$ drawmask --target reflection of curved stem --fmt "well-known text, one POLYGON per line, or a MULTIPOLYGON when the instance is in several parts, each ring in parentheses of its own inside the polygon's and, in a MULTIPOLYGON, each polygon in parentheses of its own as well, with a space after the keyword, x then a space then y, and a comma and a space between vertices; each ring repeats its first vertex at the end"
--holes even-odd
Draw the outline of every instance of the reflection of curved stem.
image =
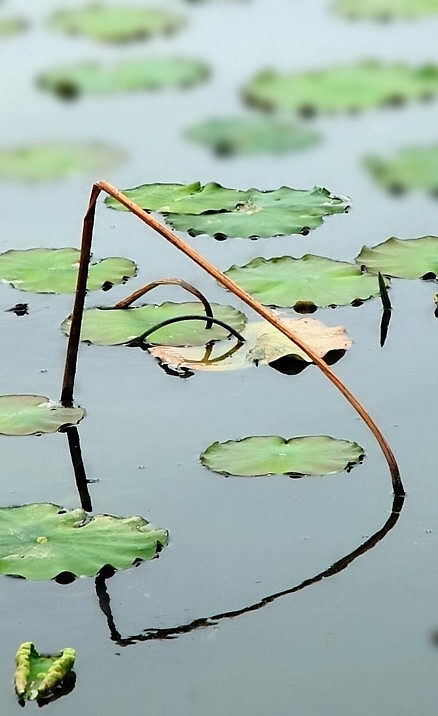
POLYGON ((82 456, 78 429, 74 426, 68 426, 64 431, 67 435, 68 442, 73 469, 82 509, 88 512, 92 512, 92 504, 90 495, 88 489, 88 481, 86 475, 82 456))
POLYGON ((260 609, 282 597, 290 595, 300 591, 327 578, 339 573, 345 569, 356 559, 375 547, 393 528, 398 521, 404 502, 404 496, 394 496, 391 514, 381 529, 376 532, 357 548, 336 562, 327 569, 311 578, 305 580, 295 586, 270 595, 251 605, 235 610, 221 613, 208 617, 202 617, 194 620, 190 623, 168 628, 147 628, 139 634, 123 638, 117 630, 113 618, 110 605, 110 600, 105 581, 105 576, 98 575, 95 582, 96 590, 100 606, 107 619, 111 639, 121 646, 127 646, 142 641, 171 639, 198 629, 216 625, 220 621, 237 617, 247 613, 256 611, 260 609))
POLYGON ((186 315, 171 318, 163 321, 148 329, 144 333, 130 341, 129 345, 133 346, 140 345, 146 341, 146 338, 156 331, 167 325, 188 320, 200 320, 208 323, 210 322, 219 325, 229 331, 229 333, 235 336, 239 342, 244 343, 245 339, 242 335, 227 323, 217 318, 197 315, 186 315))
MULTIPOLYGON (((205 296, 196 288, 182 279, 178 278, 165 278, 151 282, 132 293, 129 296, 115 304, 113 308, 118 309, 124 309, 128 307, 134 302, 154 288, 161 285, 176 285, 180 286, 190 293, 196 296, 201 301, 204 306, 205 312, 209 318, 213 318, 213 313, 211 305, 205 296)), ((212 326, 212 321, 207 321, 205 328, 209 330, 212 326)))

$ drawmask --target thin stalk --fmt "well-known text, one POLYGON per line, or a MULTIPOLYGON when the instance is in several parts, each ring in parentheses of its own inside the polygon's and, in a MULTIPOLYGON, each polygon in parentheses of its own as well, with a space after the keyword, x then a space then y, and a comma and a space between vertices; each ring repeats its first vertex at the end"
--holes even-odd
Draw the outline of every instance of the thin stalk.
POLYGON ((404 495, 405 493, 396 459, 385 438, 372 418, 361 404, 338 377, 316 353, 287 327, 269 310, 202 256, 167 227, 163 226, 160 222, 132 201, 120 191, 106 181, 99 181, 96 186, 110 195, 187 256, 208 273, 223 286, 232 292, 283 334, 300 347, 344 396, 366 424, 376 439, 388 464, 392 482, 393 490, 395 495, 404 495))

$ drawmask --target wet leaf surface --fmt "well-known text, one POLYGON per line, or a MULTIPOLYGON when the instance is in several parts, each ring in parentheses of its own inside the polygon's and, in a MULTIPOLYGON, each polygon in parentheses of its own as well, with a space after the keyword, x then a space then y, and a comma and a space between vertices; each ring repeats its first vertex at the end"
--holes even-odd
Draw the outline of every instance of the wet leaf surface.
POLYGON ((9 435, 28 435, 40 433, 51 433, 56 432, 65 425, 75 425, 81 421, 85 414, 85 410, 79 407, 69 408, 64 407, 59 403, 51 400, 45 396, 33 395, 0 395, 0 434, 9 435))

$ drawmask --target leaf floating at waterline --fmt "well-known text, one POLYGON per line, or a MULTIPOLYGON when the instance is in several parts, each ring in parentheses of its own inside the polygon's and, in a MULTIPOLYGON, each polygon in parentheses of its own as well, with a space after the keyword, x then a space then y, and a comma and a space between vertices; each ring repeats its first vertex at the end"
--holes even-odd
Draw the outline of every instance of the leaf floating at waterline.
POLYGON ((59 10, 50 18, 50 25, 54 28, 70 34, 84 35, 99 41, 118 43, 147 39, 152 36, 174 32, 184 24, 184 18, 174 13, 157 8, 146 8, 130 6, 121 6, 107 7, 102 5, 94 4, 85 7, 59 10))
POLYGON ((390 191, 397 193, 409 190, 423 190, 428 191, 436 195, 438 191, 438 145, 426 147, 409 147, 398 152, 393 158, 383 159, 376 157, 368 157, 365 161, 365 167, 369 170, 376 180, 380 184, 390 191))
POLYGON ((438 0, 336 0, 333 5, 334 10, 350 18, 357 19, 363 19, 382 20, 402 18, 408 19, 430 15, 438 13, 438 0))
POLYGON ((209 69, 204 63, 194 59, 182 58, 152 57, 124 60, 110 66, 91 61, 47 71, 40 75, 37 82, 40 87, 50 91, 62 98, 70 99, 82 94, 102 94, 140 90, 153 90, 174 87, 189 87, 206 78, 209 73, 209 69))
POLYGON ((100 170, 115 165, 124 158, 123 152, 104 145, 93 143, 84 144, 66 143, 48 143, 23 146, 11 149, 0 149, 0 179, 5 180, 33 181, 58 179, 73 174, 100 170))
POLYGON ((51 696, 61 688, 64 681, 71 672, 75 661, 76 653, 74 649, 68 647, 55 654, 40 655, 32 642, 23 642, 17 650, 15 658, 16 667, 14 677, 14 684, 16 693, 20 702, 31 700, 49 700, 51 696))
POLYGON ((10 17, 12 18, 0 19, 0 38, 15 35, 27 29, 29 23, 24 18, 16 17, 10 17))
POLYGON ((357 264, 366 267, 367 271, 374 273, 380 272, 389 276, 400 278, 415 279, 426 276, 430 278, 438 276, 438 237, 432 236, 427 236, 414 239, 400 239, 392 237, 384 242, 373 247, 364 246, 356 259, 357 264))
POLYGON ((9 435, 30 435, 40 433, 55 433, 62 427, 69 425, 75 425, 81 421, 85 414, 85 410, 78 407, 72 408, 64 407, 59 403, 51 400, 45 396, 33 395, 0 395, 0 434, 9 435))
POLYGON ((438 91, 438 66, 430 65, 415 68, 402 64, 385 64, 369 59, 356 65, 336 67, 329 69, 300 73, 283 74, 272 70, 263 71, 254 77, 246 86, 243 91, 244 98, 250 103, 266 108, 292 109, 306 115, 318 112, 356 111, 390 104, 398 104, 435 95, 438 91))
POLYGON ((236 441, 231 440, 223 443, 216 442, 209 446, 200 456, 202 465, 215 472, 227 475, 243 476, 286 475, 298 476, 331 474, 347 470, 363 460, 364 450, 356 443, 337 439, 327 436, 309 436, 287 439, 277 436, 252 436, 236 441))
MULTIPOLYGON (((24 250, 10 250, 0 255, 0 281, 11 283, 15 288, 36 293, 71 293, 75 292, 80 254, 79 250, 72 248, 49 249, 43 248, 33 248, 24 250)), ((117 257, 110 257, 89 265, 87 289, 92 291, 101 289, 102 287, 109 288, 113 285, 123 283, 129 278, 134 276, 136 272, 136 264, 128 259, 117 257)))
MULTIPOLYGON (((100 345, 118 345, 130 342, 161 322, 176 317, 190 315, 203 315, 202 303, 194 302, 179 303, 167 302, 160 305, 150 304, 122 309, 91 308, 84 311, 81 334, 81 340, 100 345)), ((204 320, 189 320, 171 324, 159 329, 149 336, 146 342, 170 345, 204 345, 207 341, 220 340, 228 336, 228 330, 216 325, 206 330, 204 320)), ((239 332, 244 328, 246 321, 244 314, 230 306, 211 303, 214 317, 225 322, 239 332)), ((70 317, 63 322, 61 330, 68 335, 70 328, 70 317)))
POLYGON ((137 560, 150 560, 157 556, 158 551, 167 544, 168 536, 166 530, 156 529, 139 515, 123 518, 100 514, 88 519, 85 512, 80 508, 69 511, 51 503, 36 503, 15 507, 0 508, 0 574, 15 575, 36 580, 52 579, 64 571, 77 576, 95 576, 106 564, 118 570, 129 568, 137 560))
POLYGON ((263 304, 284 307, 292 307, 302 312, 303 307, 309 308, 347 305, 357 301, 363 301, 380 294, 377 277, 363 272, 357 265, 308 254, 299 259, 287 256, 268 259, 257 257, 244 266, 232 266, 224 273, 263 304))

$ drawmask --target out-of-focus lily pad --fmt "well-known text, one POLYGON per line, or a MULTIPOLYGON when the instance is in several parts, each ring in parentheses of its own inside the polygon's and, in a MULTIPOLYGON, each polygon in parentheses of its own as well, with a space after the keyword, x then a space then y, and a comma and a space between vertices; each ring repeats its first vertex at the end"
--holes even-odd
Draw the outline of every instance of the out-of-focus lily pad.
POLYGON ((71 648, 66 648, 55 654, 40 655, 32 642, 23 642, 18 649, 15 657, 16 667, 14 677, 15 690, 20 702, 31 700, 39 700, 48 698, 61 686, 63 681, 71 671, 75 662, 76 652, 71 648))
POLYGON ((438 66, 430 65, 415 68, 402 64, 384 64, 371 60, 354 65, 301 73, 284 74, 271 70, 264 71, 255 76, 244 88, 243 95, 248 102, 266 108, 279 108, 295 110, 305 115, 321 112, 356 111, 388 104, 396 104, 435 95, 438 91, 438 66))
POLYGON ((118 570, 129 568, 136 560, 152 560, 167 543, 167 531, 162 529, 156 529, 142 517, 136 516, 122 518, 101 514, 88 519, 85 512, 80 508, 69 511, 51 503, 36 503, 14 507, 0 508, 0 574, 16 575, 35 580, 51 579, 66 571, 76 576, 93 576, 107 564, 118 570))
MULTIPOLYGON (((0 255, 0 281, 9 282, 17 289, 39 293, 71 293, 75 292, 80 254, 79 250, 72 248, 49 249, 45 248, 34 248, 25 250, 10 250, 0 255)), ((104 259, 97 263, 90 264, 87 285, 87 290, 98 290, 104 287, 109 289, 112 285, 123 283, 129 278, 135 275, 137 267, 134 262, 126 258, 110 257, 104 259)))
POLYGON ((101 170, 117 163, 124 157, 123 153, 116 149, 104 145, 93 143, 76 144, 72 143, 43 144, 29 145, 11 149, 7 148, 0 149, 0 179, 6 180, 32 181, 57 179, 71 174, 101 170))
POLYGON ((28 22, 24 18, 16 17, 9 17, 11 18, 0 19, 0 37, 4 37, 14 35, 19 33, 25 30, 28 26, 28 22))
MULTIPOLYGON (((100 345, 118 345, 130 342, 161 322, 176 317, 190 315, 203 315, 203 306, 198 302, 187 302, 179 303, 167 302, 160 305, 150 304, 122 309, 91 308, 84 311, 81 333, 81 340, 100 345)), ((157 343, 161 345, 202 345, 211 340, 220 340, 228 336, 228 331, 216 324, 206 330, 204 321, 191 320, 172 324, 159 329, 147 339, 148 343, 157 343)), ((214 317, 225 322, 239 332, 244 328, 246 320, 244 314, 230 306, 211 303, 214 317)), ((68 335, 70 328, 70 317, 63 322, 61 330, 68 335)))
POLYGON ((357 301, 362 301, 379 294, 378 277, 363 272, 357 265, 308 254, 299 259, 287 256, 268 259, 257 257, 244 266, 232 266, 224 273, 264 304, 283 307, 292 307, 302 312, 304 308, 347 305, 357 301))
POLYGON ((185 132, 188 138, 211 147, 217 154, 224 155, 259 153, 282 153, 307 148, 317 143, 321 137, 317 132, 310 130, 290 121, 269 117, 254 117, 250 116, 207 120, 190 128, 185 132))
POLYGON ((393 158, 385 159, 372 156, 365 159, 365 166, 379 183, 389 190, 395 193, 416 189, 432 192, 435 196, 438 192, 438 144, 427 147, 408 147, 398 152, 393 158))
POLYGON ((188 58, 162 57, 152 57, 124 60, 110 66, 91 61, 47 71, 40 75, 37 81, 40 87, 46 89, 63 98, 73 98, 80 94, 107 93, 148 89, 158 89, 170 87, 188 87, 206 78, 209 73, 208 67, 202 62, 188 58))
POLYGON ((401 278, 414 279, 426 276, 430 278, 438 276, 438 237, 432 236, 427 236, 414 239, 400 239, 392 237, 384 242, 373 247, 364 246, 356 259, 357 264, 365 267, 371 274, 380 272, 389 276, 401 278))
POLYGON ((33 395, 0 395, 0 434, 9 435, 29 435, 39 433, 52 433, 67 425, 74 425, 81 421, 85 414, 84 409, 78 407, 72 408, 64 407, 59 403, 51 400, 45 396, 33 395))
POLYGON ((215 442, 200 455, 201 463, 212 471, 227 475, 246 476, 259 476, 272 474, 297 476, 329 474, 348 470, 363 459, 364 451, 358 444, 343 440, 338 440, 328 436, 309 436, 287 439, 277 436, 252 436, 236 441, 231 440, 223 443, 215 442))
POLYGON ((334 10, 350 18, 357 19, 362 19, 383 20, 395 18, 412 18, 425 16, 438 13, 438 0, 335 0, 333 6, 334 10))
POLYGON ((100 41, 120 43, 144 39, 158 34, 169 33, 178 29, 186 21, 178 14, 158 8, 148 8, 129 6, 115 6, 113 7, 94 4, 84 7, 60 10, 54 13, 50 20, 50 25, 54 28, 70 34, 78 34, 87 36, 100 41))

